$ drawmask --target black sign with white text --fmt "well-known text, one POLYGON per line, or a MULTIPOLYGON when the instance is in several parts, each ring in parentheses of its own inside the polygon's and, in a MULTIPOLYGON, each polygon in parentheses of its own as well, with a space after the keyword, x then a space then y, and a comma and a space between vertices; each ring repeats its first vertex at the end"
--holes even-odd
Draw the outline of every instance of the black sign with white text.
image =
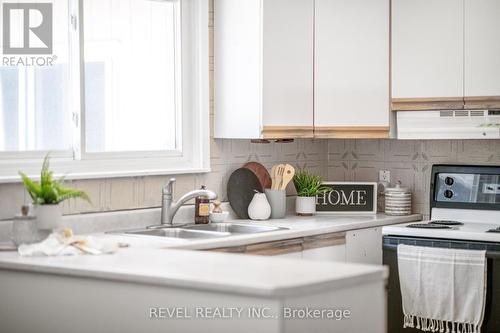
POLYGON ((376 213, 376 203, 377 183, 327 183, 323 184, 330 189, 323 194, 317 196, 316 207, 317 212, 369 212, 376 213))

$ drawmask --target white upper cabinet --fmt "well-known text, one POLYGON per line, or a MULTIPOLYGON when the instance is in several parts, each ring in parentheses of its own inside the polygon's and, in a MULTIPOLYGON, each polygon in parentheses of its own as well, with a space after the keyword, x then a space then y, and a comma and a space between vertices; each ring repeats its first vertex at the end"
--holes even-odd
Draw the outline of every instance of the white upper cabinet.
POLYGON ((214 6, 215 108, 215 138, 296 138, 307 137, 330 138, 384 138, 389 136, 390 92, 389 75, 390 0, 215 0, 214 6))
POLYGON ((500 108, 500 0, 392 0, 392 106, 394 110, 458 109, 462 108, 475 109, 500 108))
POLYGON ((279 127, 284 125, 295 127, 306 126, 311 132, 313 124, 313 23, 313 0, 263 0, 263 103, 264 107, 263 118, 264 130, 269 127, 279 127))
POLYGON ((465 0, 465 89, 466 105, 469 100, 478 102, 481 99, 473 97, 500 97, 500 0, 465 0))
POLYGON ((463 57, 464 37, 464 0, 392 0, 392 99, 427 99, 452 100, 463 97, 464 67, 463 57))
POLYGON ((313 63, 314 13, 313 0, 215 0, 214 7, 215 107, 215 137, 224 138, 292 138, 313 136, 313 63))
POLYGON ((389 56, 390 16, 389 0, 315 0, 315 137, 387 137, 389 128, 389 56))

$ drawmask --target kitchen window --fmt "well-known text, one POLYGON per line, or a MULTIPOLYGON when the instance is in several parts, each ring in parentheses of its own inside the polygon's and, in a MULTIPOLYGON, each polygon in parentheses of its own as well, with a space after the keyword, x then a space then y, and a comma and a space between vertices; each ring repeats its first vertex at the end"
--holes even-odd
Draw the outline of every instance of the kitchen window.
POLYGON ((52 167, 59 173, 68 173, 73 178, 87 178, 196 172, 204 172, 209 170, 208 67, 208 4, 206 0, 60 0, 52 1, 53 21, 53 64, 44 66, 0 64, 0 181, 15 181, 20 168, 36 176, 42 158, 49 151, 52 158, 52 167))

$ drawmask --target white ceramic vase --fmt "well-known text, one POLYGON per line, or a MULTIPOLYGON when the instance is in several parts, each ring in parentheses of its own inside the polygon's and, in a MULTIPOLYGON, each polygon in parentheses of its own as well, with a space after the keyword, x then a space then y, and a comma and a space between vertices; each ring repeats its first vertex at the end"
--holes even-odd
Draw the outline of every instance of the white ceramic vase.
POLYGON ((296 199, 296 214, 302 216, 311 216, 315 214, 316 212, 316 197, 302 197, 298 196, 296 199))
POLYGON ((248 207, 248 214, 251 220, 266 220, 270 218, 271 212, 271 207, 264 193, 255 193, 251 202, 248 207))
POLYGON ((50 230, 58 228, 61 226, 62 216, 62 206, 59 204, 52 204, 50 205, 40 205, 36 206, 36 222, 38 230, 50 230))

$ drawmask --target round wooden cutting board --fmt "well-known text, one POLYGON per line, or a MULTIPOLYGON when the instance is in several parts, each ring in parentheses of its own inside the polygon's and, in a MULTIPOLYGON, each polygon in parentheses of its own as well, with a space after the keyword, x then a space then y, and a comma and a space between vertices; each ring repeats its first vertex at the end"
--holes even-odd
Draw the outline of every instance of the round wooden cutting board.
POLYGON ((262 186, 263 189, 270 188, 271 188, 272 184, 272 180, 270 175, 266 168, 261 164, 257 162, 248 162, 242 167, 248 169, 252 171, 257 177, 262 186))

